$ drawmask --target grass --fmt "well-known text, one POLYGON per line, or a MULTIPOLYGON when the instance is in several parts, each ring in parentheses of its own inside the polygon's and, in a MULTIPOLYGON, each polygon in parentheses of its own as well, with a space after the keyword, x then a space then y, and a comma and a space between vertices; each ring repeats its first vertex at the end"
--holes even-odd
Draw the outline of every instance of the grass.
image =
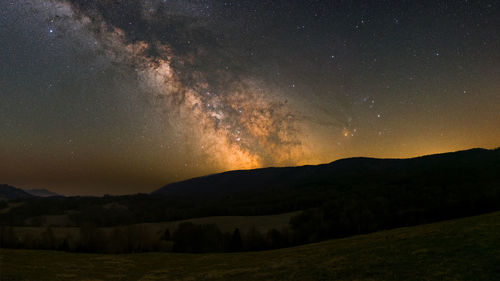
POLYGON ((0 250, 0 280, 500 280, 500 212, 484 215, 413 227, 402 228, 284 249, 259 252, 216 254, 147 253, 119 255, 81 254, 46 251, 18 250, 0 250))
MULTIPOLYGON (((289 226, 289 222, 292 217, 300 213, 300 211, 292 212, 273 215, 257 216, 218 216, 198 218, 183 220, 166 222, 148 223, 135 224, 134 226, 138 226, 148 231, 155 239, 159 239, 164 233, 167 227, 172 234, 179 224, 183 222, 190 222, 196 224, 216 224, 222 232, 232 233, 237 227, 243 233, 247 233, 252 227, 263 233, 267 233, 268 230, 275 228, 279 230, 289 226)), ((54 234, 55 238, 60 240, 70 235, 75 238, 79 238, 80 227, 66 227, 52 226, 51 228, 54 234)), ((40 227, 24 227, 14 227, 14 231, 21 240, 28 235, 35 237, 40 237, 47 228, 46 226, 40 227)), ((114 227, 104 227, 103 230, 107 233, 112 233, 114 227)))
POLYGON ((196 218, 178 221, 154 223, 149 223, 139 224, 151 229, 163 232, 167 227, 172 231, 176 229, 178 224, 185 222, 190 222, 194 224, 215 224, 223 232, 232 233, 235 228, 239 228, 241 232, 246 233, 252 228, 255 228, 264 233, 273 228, 280 229, 289 226, 289 222, 292 217, 302 212, 297 210, 296 212, 292 212, 273 215, 255 216, 219 216, 196 218))
MULTIPOLYGON (((9 202, 6 204, 8 204, 6 208, 0 209, 0 214, 4 214, 9 212, 14 208, 18 207, 24 204, 24 202, 9 202)), ((0 197, 0 200, 2 200, 4 199, 0 197)))

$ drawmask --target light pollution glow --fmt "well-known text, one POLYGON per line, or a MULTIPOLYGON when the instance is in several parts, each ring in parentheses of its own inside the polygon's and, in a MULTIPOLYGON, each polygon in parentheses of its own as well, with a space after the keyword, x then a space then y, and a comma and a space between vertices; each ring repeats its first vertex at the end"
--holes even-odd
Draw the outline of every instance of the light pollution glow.
MULTIPOLYGON (((486 28, 476 34, 488 32, 482 41, 467 37, 459 44, 446 37, 457 24, 437 16, 444 24, 434 30, 420 30, 407 42, 403 40, 413 25, 402 19, 395 21, 391 11, 369 18, 370 11, 355 11, 350 13, 369 13, 361 16, 362 22, 344 14, 341 7, 329 10, 330 26, 315 21, 319 11, 305 21, 281 26, 281 22, 288 19, 287 13, 275 18, 244 15, 241 20, 252 23, 239 27, 239 18, 222 10, 219 15, 205 14, 209 6, 201 1, 137 1, 22 0, 3 4, 4 18, 13 17, 24 27, 21 40, 6 29, 0 30, 10 37, 3 41, 14 46, 3 53, 24 58, 28 52, 43 62, 43 55, 57 49, 56 57, 77 58, 76 62, 61 61, 47 66, 41 71, 29 73, 31 67, 15 61, 4 70, 15 79, 3 79, 0 109, 7 114, 0 116, 3 136, 0 140, 1 178, 6 183, 29 188, 46 188, 66 194, 89 194, 146 192, 172 181, 228 170, 324 163, 345 157, 359 156, 378 157, 409 157, 476 147, 494 148, 500 144, 500 85, 495 75, 499 69, 497 31, 486 28), (51 80, 38 82, 49 85, 49 90, 22 89, 21 84, 35 85, 44 72, 56 77, 71 71, 76 78, 61 87, 51 80), (98 110, 105 95, 110 97, 102 110, 98 110)), ((464 36, 477 30, 470 17, 464 36)), ((311 16, 301 9, 292 8, 297 15, 311 16)), ((426 13, 421 13, 417 20, 427 23, 426 13)))

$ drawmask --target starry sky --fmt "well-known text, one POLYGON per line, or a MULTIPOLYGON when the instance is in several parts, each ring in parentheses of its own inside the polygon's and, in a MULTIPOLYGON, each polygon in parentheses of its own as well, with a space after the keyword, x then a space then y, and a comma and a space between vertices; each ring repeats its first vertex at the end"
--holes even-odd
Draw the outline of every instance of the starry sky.
POLYGON ((45 188, 67 195, 93 195, 149 192, 171 182, 227 170, 326 163, 340 158, 357 156, 380 157, 410 157, 477 147, 492 148, 500 146, 500 3, 496 1, 303 1, 142 0, 1 0, 0 8, 0 182, 23 188, 45 188))

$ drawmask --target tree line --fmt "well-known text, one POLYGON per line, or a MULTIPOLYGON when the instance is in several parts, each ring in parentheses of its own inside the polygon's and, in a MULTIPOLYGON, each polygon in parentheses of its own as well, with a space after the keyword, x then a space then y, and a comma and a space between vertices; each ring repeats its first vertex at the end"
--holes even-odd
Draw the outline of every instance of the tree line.
MULTIPOLYGON (((443 161, 435 161, 427 157, 405 160, 386 160, 367 159, 363 160, 347 159, 343 165, 334 166, 339 171, 333 176, 327 171, 303 183, 269 189, 231 193, 196 194, 164 196, 144 194, 121 196, 27 199, 9 212, 0 214, 0 225, 26 225, 30 219, 41 214, 68 214, 73 225, 80 227, 80 238, 72 237, 56 247, 68 247, 72 250, 85 251, 101 250, 108 247, 110 252, 127 252, 169 249, 182 252, 233 251, 240 248, 235 246, 238 234, 232 233, 223 233, 215 226, 180 225, 168 235, 169 239, 157 239, 150 243, 146 231, 130 227, 114 227, 114 233, 102 232, 102 226, 130 225, 137 223, 177 220, 198 217, 226 215, 262 215, 299 210, 304 210, 290 220, 290 229, 247 233, 239 233, 241 239, 241 250, 256 250, 283 247, 393 228, 420 224, 473 215, 500 210, 500 148, 494 151, 477 153, 473 151, 439 156, 443 161)), ((15 236, 9 227, 2 227, 2 237, 7 237, 2 245, 17 247, 20 242, 8 237, 15 236)), ((33 225, 44 225, 41 220, 33 225)), ((51 241, 47 232, 45 241, 51 241)), ((42 239, 38 237, 30 240, 42 239)))
POLYGON ((11 248, 57 250, 73 252, 120 253, 149 252, 153 251, 166 252, 186 252, 193 253, 216 252, 228 252, 251 251, 280 248, 291 245, 287 229, 280 230, 274 229, 262 232, 253 227, 243 234, 237 227, 231 232, 223 232, 214 224, 203 224, 199 225, 188 222, 179 224, 172 233, 168 227, 159 237, 143 226, 138 225, 115 227, 108 231, 91 224, 86 224, 80 227, 77 235, 67 234, 63 237, 57 237, 54 233, 54 227, 46 227, 39 236, 29 232, 22 235, 16 232, 15 227, 0 225, 0 248, 11 248))
POLYGON ((420 224, 490 212, 500 209, 500 185, 495 182, 481 182, 475 185, 444 182, 439 184, 415 187, 412 183, 399 182, 392 185, 375 185, 343 190, 328 198, 318 207, 308 209, 291 218, 289 229, 272 229, 263 233, 254 228, 243 234, 237 228, 231 233, 223 233, 215 224, 197 225, 187 222, 179 224, 172 232, 168 229, 161 235, 154 235, 144 226, 136 225, 113 227, 111 231, 106 231, 92 223, 82 223, 78 237, 67 236, 63 239, 56 239, 52 228, 48 227, 38 238, 28 233, 21 238, 16 234, 12 226, 0 226, 0 247, 46 249, 87 252, 123 253, 151 251, 198 252, 216 252, 249 251, 279 248, 393 228, 420 224))

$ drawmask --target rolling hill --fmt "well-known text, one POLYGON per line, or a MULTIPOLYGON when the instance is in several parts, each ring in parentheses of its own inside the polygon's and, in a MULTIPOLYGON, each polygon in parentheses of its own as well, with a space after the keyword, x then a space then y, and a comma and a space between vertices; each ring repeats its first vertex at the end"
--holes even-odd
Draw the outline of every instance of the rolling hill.
POLYGON ((1 184, 3 185, 0 185, 0 198, 3 198, 7 200, 30 198, 34 196, 24 190, 11 186, 5 184, 1 184))
POLYGON ((83 254, 47 251, 0 249, 0 280, 215 280, 404 280, 476 280, 487 281, 500 280, 500 272, 497 267, 500 262, 500 212, 419 226, 402 228, 284 249, 256 252, 213 254, 148 253, 119 255, 83 254))
POLYGON ((53 197, 62 196, 58 194, 46 189, 22 189, 5 184, 0 184, 0 198, 4 198, 5 200, 9 200, 24 199, 36 197, 53 197))
POLYGON ((185 181, 169 184, 151 193, 153 194, 178 195, 225 196, 240 193, 257 193, 275 190, 287 190, 310 186, 335 186, 377 184, 405 182, 426 183, 438 183, 442 182, 453 183, 478 179, 483 180, 498 180, 500 176, 500 149, 490 150, 477 148, 469 150, 424 156, 415 158, 403 159, 351 158, 338 160, 327 164, 312 166, 273 168, 233 171, 190 179, 185 181))
MULTIPOLYGON (((257 250, 286 247, 407 226, 411 226, 486 213, 500 210, 500 150, 473 149, 470 150, 405 159, 352 158, 339 160, 328 164, 311 166, 234 171, 198 178, 168 185, 152 194, 94 197, 33 197, 19 198, 4 205, 0 217, 0 225, 22 227, 41 227, 36 233, 46 233, 46 226, 62 226, 73 227, 75 231, 89 233, 78 239, 68 239, 71 250, 98 252, 105 250, 112 253, 163 249, 162 235, 174 225, 166 222, 206 217, 217 217, 214 221, 194 220, 201 225, 177 224, 173 230, 173 251, 188 252, 214 252, 240 250, 257 250), (248 229, 246 233, 239 232, 240 246, 231 247, 231 234, 242 225, 226 227, 220 218, 227 217, 231 220, 238 216, 267 216, 296 212, 275 230, 257 221, 251 224, 256 228, 262 228, 262 233, 248 229), (149 246, 123 243, 110 247, 101 244, 111 243, 123 236, 120 231, 130 236, 153 234, 158 239, 149 239, 149 246), (105 233, 94 227, 115 227, 112 232, 105 233), (214 238, 202 240, 201 236, 214 238)), ((47 249, 65 248, 64 243, 41 243, 26 235, 21 239, 10 238, 3 241, 12 247, 32 247, 31 244, 47 249)))
POLYGON ((34 196, 41 197, 49 197, 62 196, 58 194, 46 189, 27 189, 29 190, 24 190, 28 193, 34 196))
POLYGON ((212 216, 246 216, 278 214, 320 207, 320 212, 310 216, 309 220, 319 216, 338 214, 361 225, 361 217, 374 217, 371 221, 381 223, 369 229, 376 229, 416 224, 477 214, 499 210, 500 190, 500 150, 472 149, 470 150, 403 159, 348 158, 321 165, 296 167, 269 168, 241 171, 233 171, 201 177, 167 185, 149 194, 95 197, 49 197, 43 198, 31 196, 21 200, 25 203, 0 216, 0 223, 19 226, 42 226, 39 216, 67 216, 70 221, 67 225, 77 226, 88 221, 102 227, 150 222, 162 222, 212 216), (350 218, 354 214, 359 214, 359 218, 350 218))

